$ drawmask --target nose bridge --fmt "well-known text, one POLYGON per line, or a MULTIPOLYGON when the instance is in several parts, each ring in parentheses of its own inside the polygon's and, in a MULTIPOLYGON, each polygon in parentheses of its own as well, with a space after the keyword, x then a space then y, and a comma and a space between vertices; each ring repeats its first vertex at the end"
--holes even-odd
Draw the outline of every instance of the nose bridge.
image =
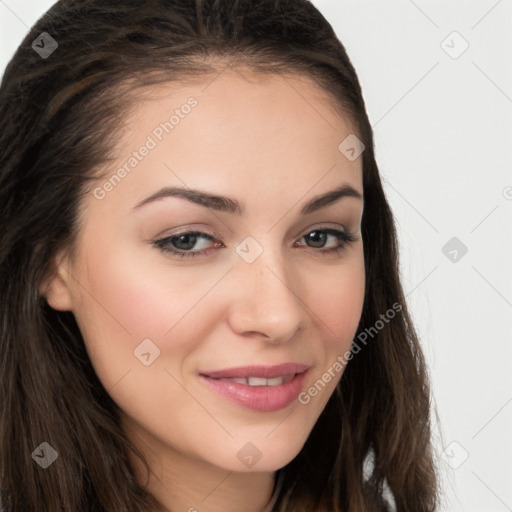
MULTIPOLYGON (((260 255, 253 261, 249 263, 242 256, 235 262, 235 277, 238 289, 230 318, 232 328, 239 333, 256 332, 275 341, 285 341, 306 325, 307 313, 303 299, 299 297, 301 281, 295 279, 292 267, 286 262, 285 257, 279 247, 264 248, 260 255)), ((247 249, 243 243, 239 245, 247 249)))

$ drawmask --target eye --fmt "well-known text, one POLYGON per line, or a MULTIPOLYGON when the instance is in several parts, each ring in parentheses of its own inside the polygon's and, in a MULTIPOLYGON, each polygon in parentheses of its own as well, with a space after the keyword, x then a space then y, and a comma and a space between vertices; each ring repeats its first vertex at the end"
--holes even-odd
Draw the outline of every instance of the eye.
POLYGON ((194 257, 200 254, 204 254, 207 250, 207 244, 216 241, 215 245, 218 249, 220 244, 217 242, 213 235, 197 231, 191 231, 180 234, 171 236, 155 241, 153 244, 164 252, 175 254, 183 258, 194 257), (204 240, 197 246, 199 240, 204 240), (194 251, 191 249, 197 249, 194 251))
MULTIPOLYGON (((190 231, 179 234, 169 236, 159 240, 154 241, 153 245, 158 248, 163 252, 168 253, 184 258, 191 258, 199 256, 205 256, 218 249, 226 247, 216 239, 214 235, 198 231, 190 231)), ((342 230, 331 228, 318 228, 302 236, 300 240, 306 240, 308 250, 312 249, 314 253, 319 253, 323 255, 331 255, 342 251, 348 244, 358 239, 346 229, 342 230)), ((293 247, 304 247, 304 245, 296 242, 293 247)))
POLYGON ((331 255, 342 251, 348 244, 357 240, 355 236, 346 229, 342 230, 331 228, 318 228, 308 233, 301 238, 306 240, 306 242, 310 248, 316 249, 320 248, 321 250, 314 252, 319 252, 324 255, 331 255), (333 246, 325 248, 329 242, 334 242, 333 246))

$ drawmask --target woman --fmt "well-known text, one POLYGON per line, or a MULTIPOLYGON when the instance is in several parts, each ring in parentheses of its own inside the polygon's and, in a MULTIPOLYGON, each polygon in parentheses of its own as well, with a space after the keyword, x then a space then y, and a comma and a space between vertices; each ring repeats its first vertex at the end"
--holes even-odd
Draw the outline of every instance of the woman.
POLYGON ((156 0, 150 1, 62 0, 37 22, 7 67, 0 89, 0 171, 2 329, 1 346, 1 497, 3 510, 130 511, 430 511, 436 508, 436 480, 431 451, 428 384, 425 365, 399 280, 396 234, 373 152, 373 137, 355 70, 329 23, 305 0, 218 1, 156 0))

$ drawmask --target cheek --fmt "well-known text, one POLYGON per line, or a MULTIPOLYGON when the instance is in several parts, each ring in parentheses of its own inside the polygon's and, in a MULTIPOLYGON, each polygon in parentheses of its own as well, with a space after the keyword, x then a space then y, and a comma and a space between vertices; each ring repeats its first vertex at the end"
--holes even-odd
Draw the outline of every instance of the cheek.
POLYGON ((321 274, 317 273, 309 284, 308 289, 309 304, 313 312, 312 319, 317 322, 318 329, 322 332, 326 347, 331 350, 340 350, 349 347, 358 327, 363 308, 365 285, 365 277, 364 260, 354 258, 354 260, 333 268, 321 274))
POLYGON ((74 312, 85 342, 90 358, 98 376, 107 390, 130 370, 130 380, 136 376, 150 386, 163 384, 152 381, 157 373, 165 380, 170 380, 166 368, 179 379, 184 361, 198 348, 218 321, 220 304, 215 300, 217 289, 215 285, 225 273, 225 269, 211 270, 191 267, 186 271, 161 259, 158 264, 148 264, 147 253, 143 251, 117 250, 117 244, 112 243, 100 254, 94 250, 84 251, 87 256, 76 268, 76 280, 80 282, 78 289, 80 300, 74 312), (137 356, 148 353, 151 363, 147 368, 137 356))
POLYGON ((177 410, 187 411, 188 417, 192 417, 199 412, 191 408, 190 399, 177 383, 183 381, 182 369, 183 363, 205 336, 203 330, 209 319, 202 315, 202 322, 198 322, 198 312, 205 313, 200 300, 212 285, 213 278, 194 282, 186 272, 178 272, 165 265, 157 267, 136 260, 135 256, 127 257, 110 248, 104 257, 89 253, 87 260, 77 272, 77 279, 80 283, 80 301, 75 313, 92 364, 101 383, 118 406, 142 423, 156 417, 164 410, 170 411, 177 410))
POLYGON ((95 321, 109 329, 124 335, 128 333, 133 340, 153 337, 160 340, 191 311, 215 280, 213 275, 207 278, 192 275, 165 263, 154 264, 144 251, 134 252, 132 247, 117 251, 115 247, 109 247, 103 255, 90 253, 78 272, 83 276, 85 293, 79 293, 83 299, 82 309, 95 316, 95 321))
POLYGON ((311 317, 316 323, 316 329, 321 332, 322 346, 316 348, 315 352, 318 357, 318 364, 314 369, 298 399, 309 419, 311 429, 325 407, 341 378, 347 363, 346 354, 350 349, 358 327, 363 307, 365 286, 365 275, 364 262, 361 249, 360 257, 331 268, 328 272, 316 275, 314 281, 309 284, 310 307, 312 311, 311 317))

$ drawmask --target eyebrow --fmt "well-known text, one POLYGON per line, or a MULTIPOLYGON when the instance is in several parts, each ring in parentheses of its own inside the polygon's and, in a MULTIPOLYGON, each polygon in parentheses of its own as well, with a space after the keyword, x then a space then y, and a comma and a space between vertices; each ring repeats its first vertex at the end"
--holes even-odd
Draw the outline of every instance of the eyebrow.
MULTIPOLYGON (((214 195, 196 189, 177 187, 165 187, 141 201, 134 207, 132 211, 140 208, 145 205, 163 198, 172 197, 178 197, 208 208, 218 211, 232 214, 243 215, 245 211, 245 207, 234 199, 222 196, 214 195)), ((345 197, 351 197, 362 200, 362 195, 347 183, 333 190, 317 196, 312 199, 303 206, 300 212, 301 215, 309 214, 328 206, 345 197)))

